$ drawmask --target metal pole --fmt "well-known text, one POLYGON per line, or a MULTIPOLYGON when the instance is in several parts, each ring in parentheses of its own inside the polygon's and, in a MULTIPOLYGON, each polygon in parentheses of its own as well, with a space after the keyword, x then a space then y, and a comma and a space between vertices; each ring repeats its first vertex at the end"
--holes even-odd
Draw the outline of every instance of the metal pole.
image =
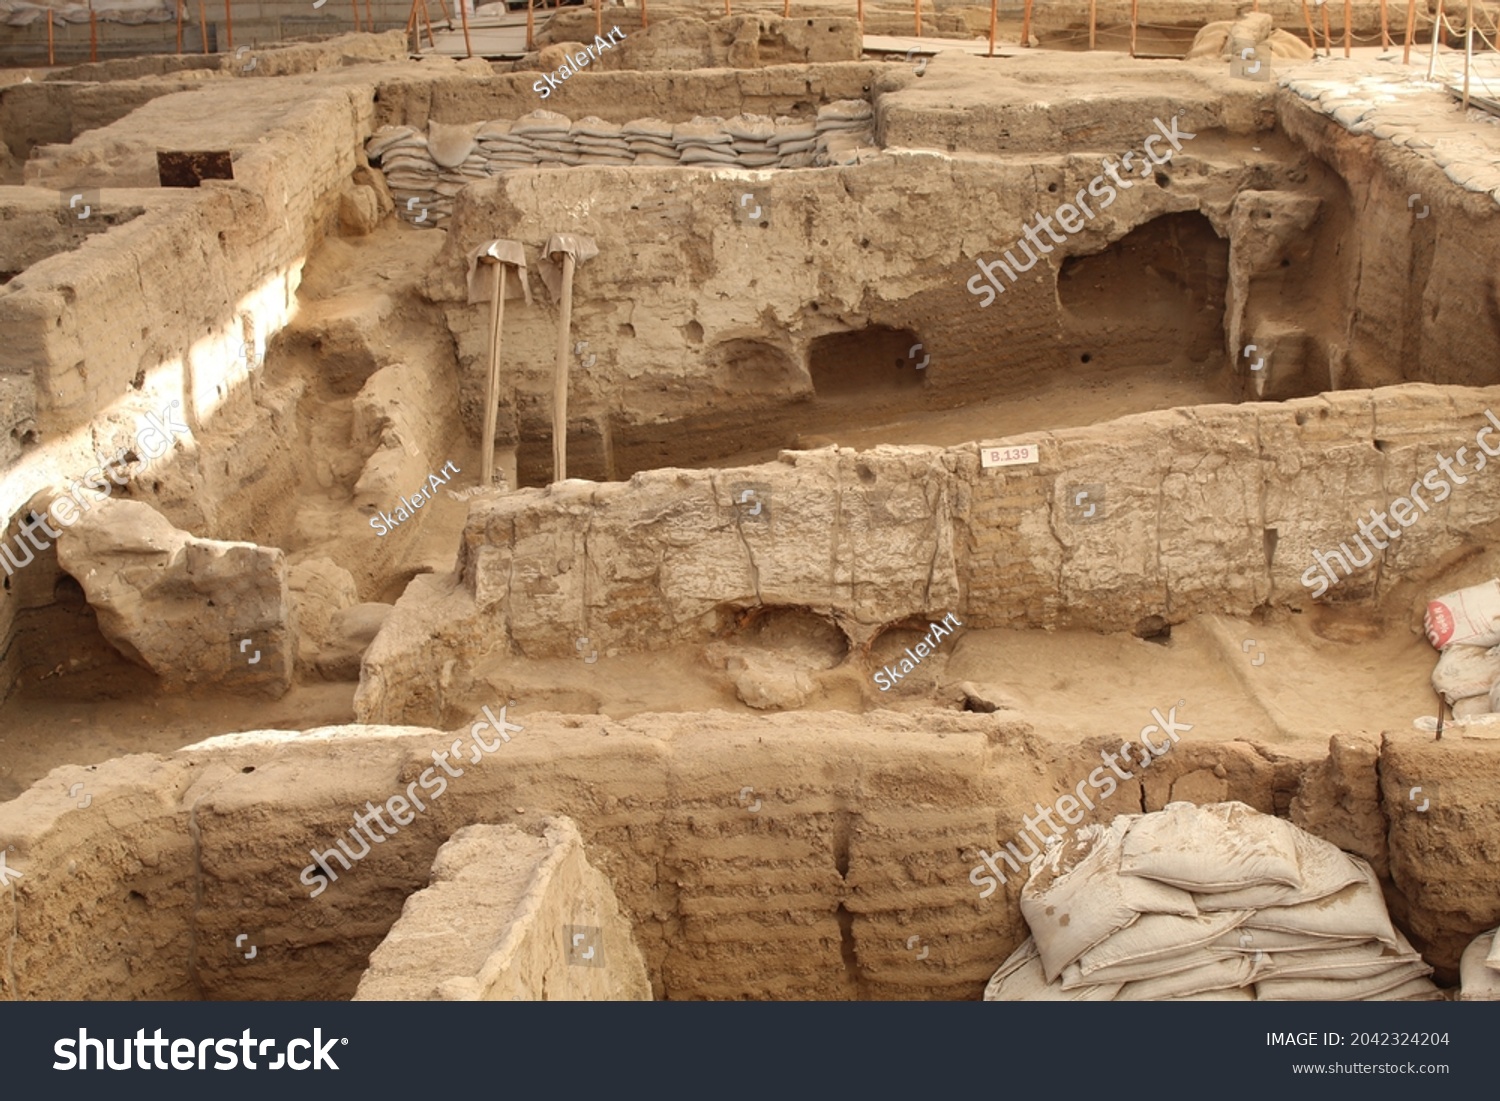
POLYGON ((1473 52, 1474 20, 1473 0, 1468 0, 1466 15, 1466 28, 1465 61, 1462 109, 1468 111, 1470 97, 1470 68, 1473 52))
POLYGON ((568 356, 572 303, 572 290, 575 262, 572 253, 563 253, 561 308, 554 376, 553 442, 554 446, 554 482, 560 482, 566 479, 566 445, 568 382, 568 356))
POLYGON ((1438 0, 1432 36, 1427 78, 1430 82, 1434 76, 1440 28, 1442 24, 1442 14, 1443 0, 1438 0))

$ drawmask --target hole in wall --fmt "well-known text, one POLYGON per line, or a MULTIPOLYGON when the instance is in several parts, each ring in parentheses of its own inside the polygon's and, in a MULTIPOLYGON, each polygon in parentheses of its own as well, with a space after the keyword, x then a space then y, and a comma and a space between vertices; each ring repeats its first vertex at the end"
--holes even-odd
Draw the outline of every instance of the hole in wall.
POLYGON ((848 398, 875 394, 916 390, 924 385, 926 372, 917 370, 907 354, 921 340, 912 330, 873 325, 859 330, 830 334, 814 339, 809 350, 809 369, 815 393, 820 397, 848 398))

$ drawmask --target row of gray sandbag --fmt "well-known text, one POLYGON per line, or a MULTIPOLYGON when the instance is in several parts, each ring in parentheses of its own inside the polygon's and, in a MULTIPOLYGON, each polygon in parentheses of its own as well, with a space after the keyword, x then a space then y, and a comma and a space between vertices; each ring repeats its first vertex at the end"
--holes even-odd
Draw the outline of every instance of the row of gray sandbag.
POLYGON ((702 116, 676 123, 647 117, 618 125, 592 116, 575 121, 554 111, 538 110, 518 119, 452 125, 430 121, 425 133, 408 126, 383 126, 366 142, 367 157, 381 169, 402 213, 419 208, 418 224, 438 225, 451 216, 453 198, 467 184, 518 169, 586 166, 715 167, 755 169, 821 167, 857 163, 863 153, 874 152, 873 109, 866 100, 841 100, 820 107, 814 120, 742 114, 729 119, 702 116))

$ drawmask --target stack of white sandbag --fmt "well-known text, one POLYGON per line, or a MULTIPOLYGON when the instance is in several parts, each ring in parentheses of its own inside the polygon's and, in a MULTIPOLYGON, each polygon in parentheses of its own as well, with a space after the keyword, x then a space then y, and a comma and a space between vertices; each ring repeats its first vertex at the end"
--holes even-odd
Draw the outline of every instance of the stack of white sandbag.
POLYGON ((1470 719, 1500 710, 1500 579, 1456 591, 1429 602, 1424 620, 1427 636, 1434 647, 1440 651, 1440 658, 1432 676, 1433 686, 1451 706, 1455 719, 1470 719))
POLYGON ((1500 1001, 1500 934, 1500 928, 1480 935, 1466 949, 1460 961, 1460 999, 1471 1001, 1500 1001))
POLYGON ((429 122, 426 134, 409 126, 382 126, 366 143, 367 155, 384 173, 402 216, 422 226, 440 225, 451 216, 453 199, 466 184, 518 169, 587 166, 689 166, 751 169, 796 168, 854 163, 874 149, 873 111, 866 100, 843 100, 821 107, 815 121, 741 114, 727 120, 716 116, 701 116, 676 124, 649 117, 618 125, 592 116, 574 122, 560 113, 540 108, 519 119, 457 124, 429 122))
POLYGON ((1280 819, 1235 802, 1201 806, 1177 802, 1154 814, 1118 816, 1110 825, 1086 826, 1037 857, 1021 896, 1021 908, 1032 934, 993 976, 985 991, 985 1000, 1400 1000, 1438 997, 1428 966, 1390 922, 1376 877, 1367 863, 1280 819))

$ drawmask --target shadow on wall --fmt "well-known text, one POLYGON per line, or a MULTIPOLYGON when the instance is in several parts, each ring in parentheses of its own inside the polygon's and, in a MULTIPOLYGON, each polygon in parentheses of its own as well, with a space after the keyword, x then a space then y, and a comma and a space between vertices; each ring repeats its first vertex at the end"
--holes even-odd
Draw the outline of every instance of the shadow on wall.
POLYGON ((1229 276, 1229 241, 1219 237, 1206 217, 1198 212, 1179 212, 1152 219, 1098 253, 1065 259, 1058 280, 1064 340, 1074 349, 1078 362, 1100 371, 1123 367, 1217 363, 1225 348, 1224 315, 1229 276))
POLYGON ((809 351, 809 366, 814 392, 820 398, 880 397, 914 392, 923 387, 928 376, 917 366, 924 362, 920 339, 910 330, 872 325, 859 330, 830 334, 813 339, 809 351))

